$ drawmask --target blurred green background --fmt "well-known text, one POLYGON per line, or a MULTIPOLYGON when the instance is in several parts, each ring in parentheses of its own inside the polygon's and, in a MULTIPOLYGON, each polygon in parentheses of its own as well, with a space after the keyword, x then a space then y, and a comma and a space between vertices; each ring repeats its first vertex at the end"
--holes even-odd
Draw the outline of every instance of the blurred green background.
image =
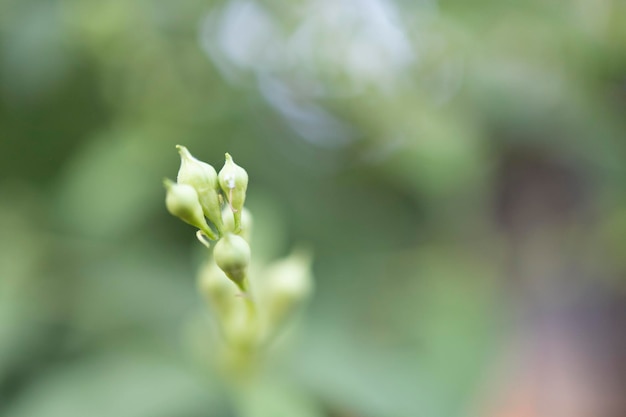
POLYGON ((619 0, 416 0, 256 0, 207 1, 187 0, 1 0, 0 9, 0 417, 272 417, 625 416, 626 349, 626 4, 619 0), (316 292, 298 324, 289 347, 274 355, 262 385, 243 400, 235 400, 203 357, 213 348, 196 341, 205 310, 195 286, 195 272, 204 254, 191 229, 166 213, 162 177, 174 178, 180 162, 173 145, 180 143, 219 169, 227 151, 250 173, 248 206, 255 216, 255 259, 284 257, 295 244, 308 243, 315 253, 316 292))

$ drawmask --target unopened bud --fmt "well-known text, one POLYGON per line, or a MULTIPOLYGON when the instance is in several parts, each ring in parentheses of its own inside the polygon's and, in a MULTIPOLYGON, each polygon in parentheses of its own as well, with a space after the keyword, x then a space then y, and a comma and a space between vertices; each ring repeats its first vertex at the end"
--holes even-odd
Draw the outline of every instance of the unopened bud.
POLYGON ((215 235, 208 225, 203 215, 202 209, 199 202, 197 192, 192 186, 185 184, 178 184, 166 179, 164 183, 167 192, 166 199, 166 206, 169 212, 187 223, 198 228, 211 239, 216 239, 215 235))
POLYGON ((219 199, 219 186, 217 173, 211 165, 193 157, 186 147, 179 145, 176 146, 181 158, 181 164, 178 172, 177 183, 191 185, 196 191, 204 214, 215 226, 221 232, 223 228, 221 213, 221 207, 219 199))
POLYGON ((240 236, 230 233, 226 233, 217 243, 214 248, 213 256, 216 263, 222 270, 243 292, 247 292, 247 270, 250 263, 250 248, 247 242, 240 236))
POLYGON ((242 211, 246 196, 246 192, 248 181, 248 175, 245 169, 235 164, 230 154, 226 153, 225 156, 226 159, 224 167, 220 171, 218 175, 219 184, 233 212, 235 228, 235 232, 239 232, 241 225, 241 221, 242 211))
MULTIPOLYGON (((252 215, 249 210, 244 207, 241 213, 241 222, 239 232, 236 233, 245 239, 249 244, 252 231, 253 223, 252 215)), ((224 228, 225 232, 235 233, 234 213, 227 207, 222 211, 222 216, 224 223, 224 228)))
POLYGON ((291 255, 286 258, 276 262, 267 269, 264 275, 266 276, 265 296, 268 308, 268 315, 269 321, 274 327, 278 327, 290 313, 304 301, 312 293, 313 281, 311 270, 312 256, 310 252, 303 250, 296 250, 291 255))

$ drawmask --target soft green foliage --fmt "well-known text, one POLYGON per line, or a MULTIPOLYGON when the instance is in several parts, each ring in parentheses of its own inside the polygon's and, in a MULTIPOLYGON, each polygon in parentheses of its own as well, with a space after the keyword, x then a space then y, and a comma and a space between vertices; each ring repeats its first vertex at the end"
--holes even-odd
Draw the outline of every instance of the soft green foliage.
MULTIPOLYGON (((384 417, 441 417, 474 415, 477 404, 494 386, 485 380, 503 356, 503 338, 525 293, 508 263, 530 267, 567 265, 572 276, 566 291, 536 291, 570 298, 577 289, 602 285, 614 294, 624 294, 626 231, 625 155, 626 4, 619 0, 514 0, 366 1, 363 8, 344 1, 3 0, 0 9, 0 417, 33 417, 101 415, 131 417, 231 417, 236 403, 242 416, 285 417, 335 416, 384 417), (246 317, 237 288, 207 256, 207 248, 192 240, 191 227, 173 220, 163 205, 162 176, 176 174, 175 144, 183 142, 219 170, 226 150, 251 174, 239 233, 251 246, 250 279, 271 284, 294 256, 307 262, 306 250, 287 255, 298 242, 305 241, 315 252, 316 293, 307 312, 275 339, 258 378, 264 382, 242 390, 237 401, 225 393, 222 364, 237 362, 224 349, 218 323, 231 320, 234 334, 246 317), (556 204, 555 215, 546 219, 543 209, 562 194, 540 185, 565 176, 549 171, 529 186, 514 168, 527 158, 565 166, 581 180, 571 187, 584 202, 578 212, 556 204), (549 236, 561 227, 563 237, 549 241, 511 242, 511 236, 549 236), (511 256, 522 247, 533 259, 511 256), (594 276, 593 284, 578 281, 584 273, 594 276), (549 256, 555 247, 562 251, 557 261, 549 256), (199 268, 198 286, 191 279, 199 268)), ((223 215, 215 214, 213 195, 207 195, 203 214, 214 235, 238 232, 231 206, 222 201, 223 215)), ((272 314, 294 316, 288 302, 280 301, 272 314)), ((266 293, 252 285, 259 304, 266 293)))

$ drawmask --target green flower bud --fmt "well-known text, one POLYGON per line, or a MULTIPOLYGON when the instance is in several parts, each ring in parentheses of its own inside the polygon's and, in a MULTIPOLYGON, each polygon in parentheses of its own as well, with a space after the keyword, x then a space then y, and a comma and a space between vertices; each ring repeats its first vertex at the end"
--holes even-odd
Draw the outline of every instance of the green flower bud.
POLYGON ((266 278, 264 292, 264 296, 268 311, 268 321, 274 330, 280 326, 289 315, 294 310, 309 296, 313 288, 313 281, 311 270, 312 256, 310 252, 303 250, 295 250, 291 255, 286 258, 276 262, 268 268, 264 274, 266 278))
POLYGON ((163 181, 167 191, 166 200, 166 206, 169 212, 187 223, 198 228, 211 239, 217 238, 208 225, 203 215, 202 209, 199 202, 197 192, 192 186, 184 184, 177 184, 167 179, 163 181))
POLYGON ((225 156, 226 159, 224 167, 220 171, 218 175, 219 184, 234 214, 235 232, 238 233, 240 229, 242 212, 246 196, 246 192, 248 181, 248 174, 243 168, 235 164, 230 154, 226 153, 225 156))
MULTIPOLYGON (((253 221, 252 216, 249 210, 244 207, 241 213, 241 220, 240 229, 237 234, 243 237, 249 244, 252 231, 253 221)), ((222 212, 222 216, 224 223, 224 230, 227 232, 235 233, 235 231, 234 214, 229 208, 225 208, 222 212)))
POLYGON ((196 190, 204 215, 214 224, 221 234, 223 227, 221 212, 221 205, 219 199, 219 186, 217 173, 211 165, 199 160, 192 156, 186 147, 179 145, 176 146, 181 158, 181 164, 178 172, 177 183, 191 185, 196 190))
POLYGON ((243 292, 247 292, 247 270, 250 263, 250 248, 247 242, 240 236, 230 233, 226 233, 217 243, 214 248, 213 256, 216 263, 222 270, 243 292))

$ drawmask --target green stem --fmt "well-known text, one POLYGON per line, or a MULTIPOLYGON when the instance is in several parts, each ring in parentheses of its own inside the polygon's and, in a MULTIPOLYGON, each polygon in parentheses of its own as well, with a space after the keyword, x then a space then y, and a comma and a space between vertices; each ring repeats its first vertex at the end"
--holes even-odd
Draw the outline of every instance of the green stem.
POLYGON ((207 227, 204 227, 200 230, 211 240, 218 240, 218 236, 213 232, 213 230, 207 227))
POLYGON ((246 308, 248 326, 253 326, 255 323, 257 314, 257 310, 255 301, 250 290, 249 280, 247 276, 245 276, 238 285, 242 293, 242 297, 244 301, 246 308))
POLYGON ((244 301, 246 306, 247 316, 247 321, 249 326, 254 326, 257 318, 257 313, 256 304, 250 293, 244 293, 244 301))

